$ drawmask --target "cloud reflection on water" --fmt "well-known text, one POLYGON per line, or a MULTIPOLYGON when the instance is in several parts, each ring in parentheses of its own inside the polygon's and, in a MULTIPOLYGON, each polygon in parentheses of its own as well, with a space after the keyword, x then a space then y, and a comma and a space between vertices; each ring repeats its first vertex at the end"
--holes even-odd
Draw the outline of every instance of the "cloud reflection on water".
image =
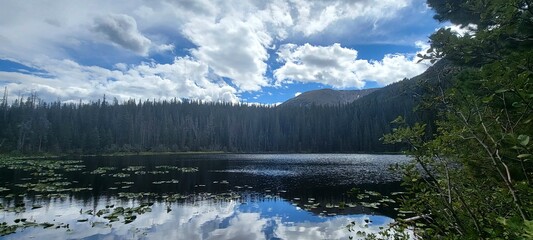
POLYGON ((157 202, 151 207, 153 211, 143 214, 139 214, 136 220, 129 224, 123 224, 123 220, 106 225, 108 221, 104 218, 80 213, 80 209, 84 212, 91 209, 95 212, 110 204, 117 206, 130 207, 138 206, 141 202, 101 199, 95 203, 72 200, 58 201, 52 201, 42 208, 33 210, 18 214, 5 212, 0 217, 0 222, 12 222, 18 218, 26 218, 31 221, 70 224, 70 232, 65 228, 55 229, 51 228, 45 229, 41 227, 23 229, 14 234, 3 236, 7 239, 154 239, 348 239, 351 233, 344 227, 352 221, 356 221, 355 231, 378 232, 380 226, 385 226, 393 220, 383 216, 357 215, 335 216, 318 216, 303 210, 282 199, 275 199, 242 203, 237 200, 225 201, 218 201, 204 200, 191 203, 173 203, 169 205, 163 202, 157 202), (369 219, 374 222, 365 227, 364 219, 369 219), (77 220, 87 218, 88 222, 77 222, 77 220))

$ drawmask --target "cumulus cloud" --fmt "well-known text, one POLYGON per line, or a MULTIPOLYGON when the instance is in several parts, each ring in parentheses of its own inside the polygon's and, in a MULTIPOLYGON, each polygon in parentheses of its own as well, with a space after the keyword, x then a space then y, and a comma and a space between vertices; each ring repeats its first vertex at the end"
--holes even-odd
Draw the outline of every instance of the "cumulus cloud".
POLYGON ((246 22, 239 19, 229 17, 224 18, 217 22, 193 21, 188 24, 185 28, 184 33, 199 48, 191 49, 191 54, 201 61, 209 65, 218 75, 232 79, 233 83, 243 90, 248 91, 256 91, 268 84, 268 80, 264 76, 267 66, 266 62, 268 55, 266 48, 271 42, 271 37, 261 29, 261 23, 246 22))
POLYGON ((143 63, 139 65, 116 64, 114 70, 93 66, 84 66, 70 60, 48 60, 44 62, 37 62, 33 66, 45 72, 45 76, 32 73, 14 72, 0 72, 0 81, 10 81, 7 85, 11 92, 26 94, 32 91, 37 93, 39 97, 49 101, 59 100, 64 101, 77 101, 83 99, 99 99, 105 94, 109 97, 115 97, 120 100, 137 99, 157 99, 161 100, 177 98, 185 98, 212 101, 239 102, 235 89, 210 73, 208 66, 189 57, 176 58, 173 63, 166 64, 150 63, 143 63))
POLYGON ((137 24, 134 18, 124 14, 111 14, 106 16, 95 19, 95 25, 94 30, 104 35, 107 39, 116 44, 122 47, 133 51, 143 55, 147 54, 151 44, 150 40, 141 34, 137 28, 137 24))
MULTIPOLYGON (((336 88, 342 88, 353 87, 360 88, 364 87, 366 81, 375 81, 382 85, 389 84, 400 80, 418 75, 427 69, 428 65, 423 63, 418 64, 418 59, 413 56, 408 56, 404 54, 393 54, 385 55, 383 59, 379 61, 357 59, 357 50, 342 47, 339 43, 328 46, 315 46, 308 44, 298 46, 294 44, 285 44, 278 49, 278 59, 283 65, 274 71, 274 75, 278 84, 295 81, 300 82, 312 82, 321 83, 332 86, 336 88)), ((417 47, 427 49, 427 46, 417 42, 417 47)))
POLYGON ((163 44, 158 46, 156 46, 155 49, 157 52, 173 52, 175 48, 176 47, 172 44, 163 44))
POLYGON ((280 47, 278 51, 278 60, 285 65, 274 71, 274 75, 278 82, 288 81, 309 82, 316 82, 338 87, 344 87, 355 86, 360 88, 364 86, 364 82, 353 72, 353 63, 357 55, 357 51, 350 49, 341 47, 340 44, 336 44, 324 47, 320 46, 314 46, 307 44, 300 46, 293 44, 287 44, 280 47))
POLYGON ((297 12, 296 17, 296 24, 295 29, 307 36, 324 31, 330 25, 341 20, 355 20, 360 22, 365 21, 375 23, 380 20, 384 20, 393 17, 400 10, 408 6, 412 0, 392 0, 374 1, 370 0, 352 1, 347 0, 327 1, 319 1, 293 0, 294 8, 297 12))
POLYGON ((170 3, 183 11, 186 11, 201 15, 207 16, 211 16, 216 13, 216 11, 217 7, 214 5, 214 1, 202 0, 166 0, 170 3))

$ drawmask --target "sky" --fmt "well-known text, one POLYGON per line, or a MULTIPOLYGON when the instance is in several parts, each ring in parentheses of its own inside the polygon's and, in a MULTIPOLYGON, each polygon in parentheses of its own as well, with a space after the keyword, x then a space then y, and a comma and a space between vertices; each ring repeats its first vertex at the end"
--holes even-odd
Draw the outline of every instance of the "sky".
POLYGON ((142 100, 197 99, 195 100, 277 104, 303 92, 322 88, 345 89, 359 89, 381 87, 420 74, 430 66, 427 62, 418 63, 417 53, 424 53, 429 46, 428 37, 437 29, 444 26, 433 19, 433 13, 423 0, 248 0, 93 0, 89 1, 73 0, 0 0, 0 88, 7 88, 10 100, 33 93, 43 100, 67 102, 92 101, 103 98, 125 101, 131 99, 142 100))

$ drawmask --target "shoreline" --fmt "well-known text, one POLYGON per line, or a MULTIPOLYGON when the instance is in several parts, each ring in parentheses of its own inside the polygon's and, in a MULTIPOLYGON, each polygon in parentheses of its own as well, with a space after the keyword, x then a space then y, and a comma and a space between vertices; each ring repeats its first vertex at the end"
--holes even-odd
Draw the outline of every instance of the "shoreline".
POLYGON ((178 152, 155 152, 145 151, 143 152, 116 152, 112 153, 90 154, 50 154, 46 153, 38 154, 10 154, 0 153, 0 158, 34 159, 47 159, 70 158, 97 157, 115 157, 138 156, 143 156, 188 155, 205 155, 228 154, 274 154, 357 154, 380 155, 407 155, 402 152, 235 152, 213 151, 200 151, 178 152))

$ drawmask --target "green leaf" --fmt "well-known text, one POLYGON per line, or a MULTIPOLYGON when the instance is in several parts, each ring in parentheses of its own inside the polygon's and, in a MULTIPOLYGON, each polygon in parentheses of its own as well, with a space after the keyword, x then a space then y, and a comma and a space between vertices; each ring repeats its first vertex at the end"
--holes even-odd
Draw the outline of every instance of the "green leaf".
POLYGON ((524 227, 525 234, 524 232, 523 236, 530 239, 533 238, 533 221, 525 220, 524 223, 525 229, 524 227))
POLYGON ((531 154, 521 154, 516 157, 520 158, 527 158, 531 156, 531 154))
POLYGON ((482 102, 484 103, 488 103, 492 101, 494 95, 492 95, 482 98, 482 102))
POLYGON ((517 139, 518 139, 519 143, 523 146, 527 146, 529 142, 530 138, 529 136, 525 135, 519 135, 517 139))
POLYGON ((513 101, 512 106, 517 108, 518 107, 522 106, 525 104, 518 102, 514 102, 513 101))
POLYGON ((496 93, 503 93, 509 91, 509 89, 500 89, 496 91, 494 92, 496 93))

